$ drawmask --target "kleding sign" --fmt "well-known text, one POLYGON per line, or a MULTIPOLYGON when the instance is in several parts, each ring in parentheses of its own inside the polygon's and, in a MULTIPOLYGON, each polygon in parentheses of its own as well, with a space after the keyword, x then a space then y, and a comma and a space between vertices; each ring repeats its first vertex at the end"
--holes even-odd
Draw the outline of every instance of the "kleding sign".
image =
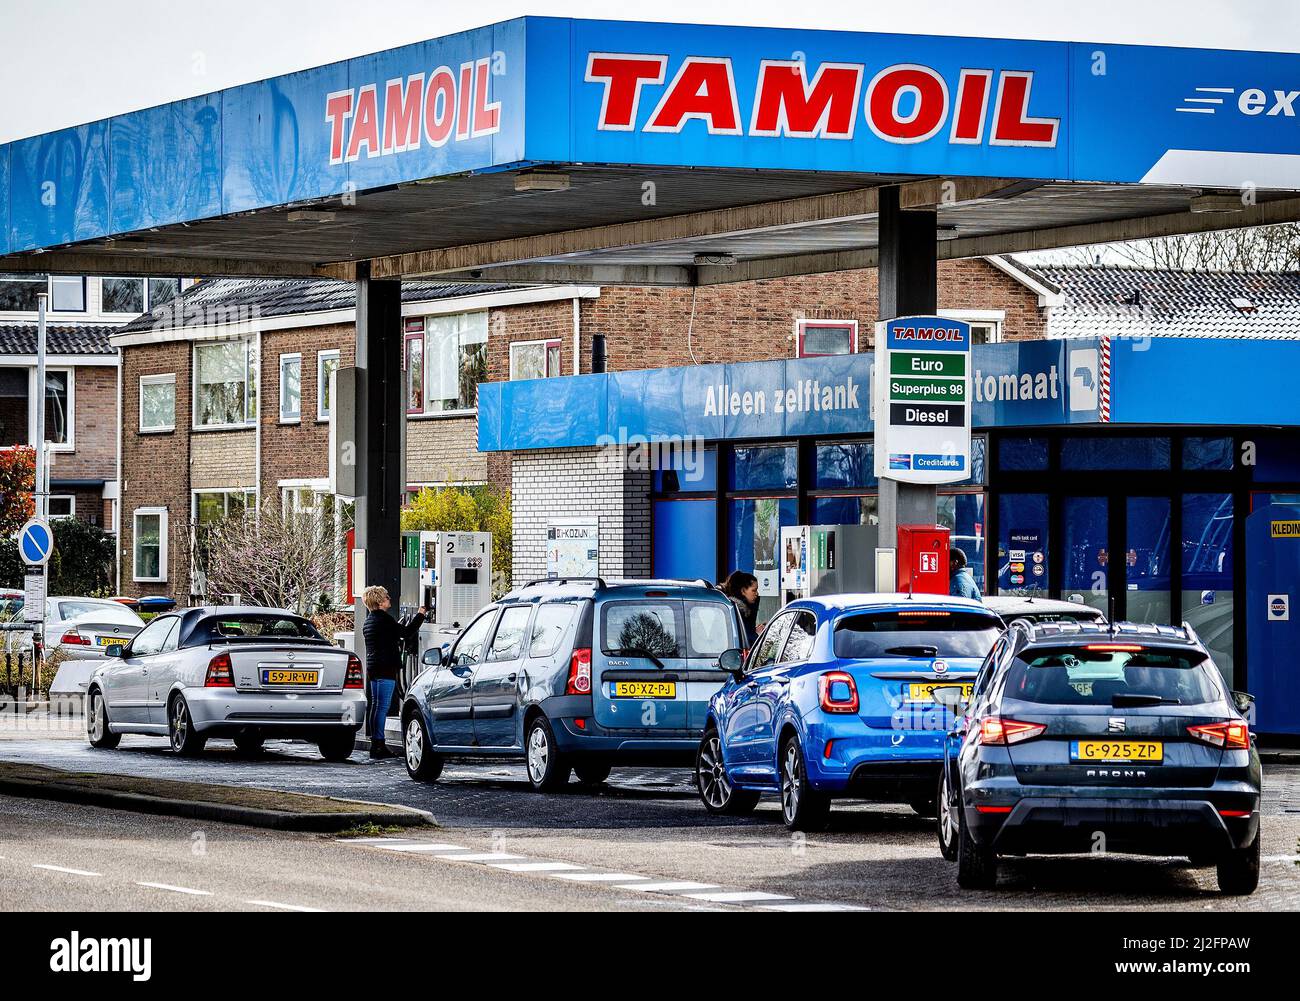
POLYGON ((971 412, 970 326, 961 321, 938 317, 922 316, 894 319, 877 325, 876 390, 877 394, 875 463, 877 475, 903 482, 933 484, 958 482, 970 476, 971 412))

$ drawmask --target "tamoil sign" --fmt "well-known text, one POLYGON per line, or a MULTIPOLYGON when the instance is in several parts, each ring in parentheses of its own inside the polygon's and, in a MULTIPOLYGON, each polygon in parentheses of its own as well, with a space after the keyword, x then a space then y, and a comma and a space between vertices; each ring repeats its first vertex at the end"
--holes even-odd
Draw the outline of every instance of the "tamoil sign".
POLYGON ((966 322, 932 316, 914 316, 890 320, 877 325, 875 416, 876 426, 876 475, 909 483, 940 484, 965 480, 970 474, 971 411, 970 328, 966 322))

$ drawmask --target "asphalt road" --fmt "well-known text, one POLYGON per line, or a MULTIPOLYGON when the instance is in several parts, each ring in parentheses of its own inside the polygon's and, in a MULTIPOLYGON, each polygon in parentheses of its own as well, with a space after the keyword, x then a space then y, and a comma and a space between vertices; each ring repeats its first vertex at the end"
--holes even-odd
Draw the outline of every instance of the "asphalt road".
POLYGON ((113 906, 238 908, 255 899, 327 909, 475 908, 583 909, 734 907, 917 909, 1060 909, 1279 910, 1300 908, 1300 767, 1267 765, 1261 889, 1248 899, 1219 896, 1212 870, 1194 870, 1177 860, 1098 857, 1006 861, 997 892, 965 893, 955 885, 955 868, 938 855, 932 826, 905 807, 838 804, 829 831, 804 837, 787 834, 771 801, 747 819, 712 818, 699 806, 685 770, 616 770, 604 787, 541 797, 528 790, 521 766, 499 763, 450 764, 439 783, 425 787, 409 780, 400 761, 371 762, 358 752, 349 763, 330 765, 304 745, 275 742, 261 760, 241 761, 227 742, 213 741, 206 756, 194 763, 174 758, 157 739, 127 737, 117 752, 94 751, 81 740, 9 733, 0 743, 0 757, 80 771, 102 771, 286 789, 418 806, 435 814, 438 830, 380 842, 342 844, 312 835, 289 835, 155 818, 0 798, 0 897, 7 907, 52 906, 98 907, 99 880, 114 880, 113 906), (130 885, 145 881, 212 890, 213 897, 200 897, 130 885), (30 866, 43 863, 102 873, 90 878, 30 866), (196 834, 209 845, 206 857, 190 855, 196 834), (30 886, 49 882, 48 893, 30 886))

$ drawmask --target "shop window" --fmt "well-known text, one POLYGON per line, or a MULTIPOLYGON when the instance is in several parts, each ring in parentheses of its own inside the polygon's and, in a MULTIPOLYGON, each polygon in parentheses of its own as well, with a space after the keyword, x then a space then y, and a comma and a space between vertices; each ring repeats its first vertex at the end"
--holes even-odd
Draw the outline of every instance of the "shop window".
POLYGON ((146 284, 143 278, 103 278, 101 282, 101 310, 105 313, 116 313, 138 315, 146 312, 146 284))
POLYGON ((11 312, 36 312, 38 308, 38 295, 48 289, 48 277, 43 274, 9 274, 0 276, 0 311, 11 312))
POLYGON ((762 498, 734 499, 729 502, 729 519, 727 573, 738 569, 754 573, 759 579, 760 596, 759 621, 764 622, 780 608, 778 553, 781 527, 798 525, 798 506, 795 497, 783 498, 762 498))
POLYGON ((195 401, 194 424, 198 428, 239 426, 254 421, 257 413, 256 348, 252 341, 240 340, 195 345, 195 401))
POLYGON ((1127 601, 1125 616, 1130 621, 1145 623, 1171 624, 1170 525, 1171 502, 1168 497, 1128 497, 1126 501, 1126 550, 1125 554, 1127 601))
POLYGON ((317 352, 317 382, 318 410, 317 417, 319 421, 327 421, 331 415, 331 376, 340 368, 340 352, 335 350, 317 352))
POLYGON ((817 525, 855 525, 878 524, 878 495, 859 495, 857 496, 839 496, 817 497, 812 500, 813 523, 817 525))
POLYGON ((735 448, 733 455, 733 460, 728 489, 736 491, 774 490, 794 490, 797 485, 797 448, 792 445, 735 448))
POLYGON ((54 445, 70 451, 74 446, 74 384, 71 370, 46 371, 45 408, 45 439, 54 445))
POLYGON ((170 431, 175 429, 175 373, 141 376, 140 383, 140 403, 139 424, 141 433, 170 431))
POLYGON ((1170 469, 1171 445, 1168 437, 1089 437, 1089 438, 1066 438, 1061 445, 1061 469, 1073 471, 1134 470, 1166 470, 1170 469))
POLYGON ((1230 437, 1188 437, 1183 440, 1182 468, 1186 470, 1231 470, 1234 466, 1235 440, 1230 437))
POLYGON ((818 490, 867 488, 874 489, 879 485, 874 469, 874 445, 870 442, 817 444, 815 452, 815 475, 813 488, 818 490))
POLYGON ((56 312, 86 312, 86 278, 79 276, 53 276, 50 280, 50 309, 56 312))
POLYGON ((1024 437, 1001 437, 998 443, 998 465, 1000 470, 1008 472, 1033 471, 1046 471, 1049 467, 1049 442, 1047 438, 1024 437))
POLYGON ((1206 645, 1228 684, 1232 684, 1234 673, 1233 653, 1234 639, 1234 556, 1233 541, 1234 507, 1232 495, 1227 493, 1189 493, 1182 496, 1182 533, 1181 550, 1182 572, 1182 620, 1191 624, 1206 645))
POLYGON ((717 572, 717 508, 715 500, 709 498, 691 499, 655 500, 653 504, 653 576, 662 579, 700 579, 713 580, 717 572))
POLYGON ((857 339, 858 325, 855 321, 798 320, 796 333, 798 357, 812 357, 854 354, 857 350, 857 339))
POLYGON ((971 475, 955 485, 981 486, 987 484, 987 436, 981 435, 974 435, 971 440, 970 465, 971 475))
POLYGON ((135 509, 133 516, 133 580, 137 582, 166 582, 168 573, 168 555, 167 532, 168 515, 165 507, 135 509))
POLYGON ((531 380, 561 376, 561 342, 557 340, 537 341, 515 342, 510 345, 510 368, 509 377, 511 381, 531 380))
POLYGON ((1066 497, 1063 501, 1064 543, 1062 547, 1063 569, 1063 595, 1069 600, 1077 600, 1108 614, 1110 559, 1108 530, 1109 522, 1107 497, 1066 497))
POLYGON ((280 354, 279 365, 280 399, 279 404, 281 422, 290 423, 299 422, 301 415, 301 354, 280 354))
POLYGON ((654 453, 658 460, 654 475, 654 492, 661 494, 692 493, 714 493, 717 486, 717 450, 703 448, 692 442, 688 441, 681 444, 659 449, 654 453))
POLYGON ((1049 506, 1047 494, 1038 493, 1026 494, 1004 493, 997 496, 999 527, 999 537, 997 541, 997 585, 1000 594, 1046 596, 1049 592, 1049 506))
POLYGON ((1252 480, 1259 483, 1288 483, 1300 481, 1300 436, 1293 434, 1271 437, 1259 436, 1251 438, 1246 446, 1253 452, 1252 480))
POLYGON ((460 412, 476 409, 478 384, 487 378, 487 332, 488 316, 486 312, 476 312, 426 318, 426 341, 424 362, 426 377, 425 412, 460 412))
MULTIPOLYGON (((938 524, 949 529, 951 546, 964 552, 975 580, 982 593, 986 588, 985 507, 986 499, 983 493, 966 493, 942 494, 938 497, 937 512, 938 524)), ((1029 576, 1033 576, 1032 568, 1027 568, 1029 576)))

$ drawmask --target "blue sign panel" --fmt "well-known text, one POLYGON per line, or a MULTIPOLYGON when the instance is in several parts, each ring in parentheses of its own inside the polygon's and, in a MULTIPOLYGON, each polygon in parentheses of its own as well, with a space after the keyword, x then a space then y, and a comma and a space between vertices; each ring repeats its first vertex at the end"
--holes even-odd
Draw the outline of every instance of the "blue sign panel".
POLYGON ((42 566, 48 563, 53 551, 54 540, 52 531, 48 523, 37 519, 32 519, 23 526, 18 535, 18 545, 21 558, 30 566, 42 566))

